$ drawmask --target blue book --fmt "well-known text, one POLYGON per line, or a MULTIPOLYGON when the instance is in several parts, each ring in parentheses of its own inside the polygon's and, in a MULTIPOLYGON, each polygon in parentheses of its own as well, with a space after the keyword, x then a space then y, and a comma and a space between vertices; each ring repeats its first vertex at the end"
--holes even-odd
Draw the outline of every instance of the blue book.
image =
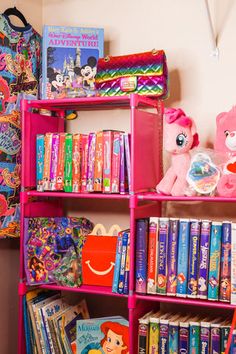
POLYGON ((116 257, 115 262, 113 279, 112 288, 112 292, 117 293, 118 291, 118 285, 120 270, 121 257, 122 243, 122 237, 123 231, 120 231, 117 238, 116 253, 116 257))
POLYGON ((37 191, 43 191, 43 180, 44 162, 44 135, 40 134, 37 134, 36 139, 36 175, 37 191))
POLYGON ((208 287, 208 300, 210 300, 217 301, 219 296, 219 291, 220 269, 220 259, 221 247, 222 227, 222 223, 218 222, 212 222, 211 234, 210 249, 210 262, 209 266, 208 287))
POLYGON ((30 321, 27 306, 26 298, 24 295, 23 300, 23 304, 24 322, 25 337, 26 347, 26 353, 28 354, 32 354, 33 352, 33 342, 32 337, 33 333, 31 331, 32 329, 30 325, 30 321))
POLYGON ((130 234, 129 232, 128 239, 126 254, 125 270, 124 279, 124 289, 123 293, 127 295, 129 292, 129 281, 130 265, 130 234))
POLYGON ((187 296, 192 298, 196 298, 197 296, 198 284, 198 261, 199 251, 200 229, 200 221, 198 220, 191 220, 190 225, 190 233, 189 254, 189 258, 188 279, 188 283, 187 296))
POLYGON ((41 98, 45 99, 68 98, 95 96, 96 92, 95 87, 95 77, 98 58, 104 56, 104 30, 101 28, 93 28, 73 27, 45 25, 43 29, 42 65, 41 98))
POLYGON ((118 293, 122 294, 124 291, 125 272, 126 261, 127 249, 128 244, 129 240, 129 232, 124 232, 122 237, 122 241, 121 256, 120 269, 118 285, 118 293))
POLYGON ((147 254, 148 232, 148 219, 138 219, 136 223, 136 265, 135 276, 136 288, 136 292, 141 293, 146 293, 147 287, 147 254))
POLYGON ((179 226, 178 248, 178 254, 177 275, 177 290, 176 292, 177 296, 182 297, 186 297, 187 293, 188 268, 189 243, 190 223, 189 219, 180 219, 179 226))
POLYGON ((198 318, 194 318, 189 320, 189 352, 192 353, 199 354, 200 340, 200 323, 198 318))

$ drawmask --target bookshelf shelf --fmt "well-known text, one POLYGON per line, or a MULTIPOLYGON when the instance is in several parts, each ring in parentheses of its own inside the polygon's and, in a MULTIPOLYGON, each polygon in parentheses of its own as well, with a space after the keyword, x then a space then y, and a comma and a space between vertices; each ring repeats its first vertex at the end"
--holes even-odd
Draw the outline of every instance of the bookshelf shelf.
POLYGON ((111 200, 115 199, 124 200, 122 199, 127 200, 131 197, 130 196, 129 194, 109 194, 89 193, 77 193, 57 192, 39 192, 35 190, 30 191, 26 192, 28 197, 49 198, 73 198, 80 199, 78 198, 85 199, 111 199, 111 200))
POLYGON ((147 295, 135 294, 135 298, 138 300, 149 301, 166 303, 170 303, 178 305, 179 304, 195 306, 200 307, 217 308, 231 310, 235 310, 235 306, 228 303, 221 302, 217 301, 213 301, 196 299, 184 298, 167 296, 153 295, 147 295))

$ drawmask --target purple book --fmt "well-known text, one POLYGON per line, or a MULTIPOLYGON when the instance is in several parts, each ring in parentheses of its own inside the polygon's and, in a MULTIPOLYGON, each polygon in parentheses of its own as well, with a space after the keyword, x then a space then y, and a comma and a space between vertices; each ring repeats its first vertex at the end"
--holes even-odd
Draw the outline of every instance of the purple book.
POLYGON ((95 133, 91 133, 89 134, 88 143, 88 156, 87 175, 87 192, 93 192, 94 190, 94 173, 95 155, 96 138, 96 134, 95 133))
POLYGON ((178 238, 179 220, 177 219, 170 219, 169 226, 168 242, 167 263, 168 261, 167 268, 168 271, 167 276, 167 295, 174 296, 176 295, 177 279, 177 265, 178 253, 177 255, 178 247, 178 238))
POLYGON ((198 220, 191 220, 190 227, 190 242, 189 259, 188 278, 188 282, 187 297, 195 298, 197 297, 198 283, 198 261, 199 249, 200 227, 200 221, 198 220))
POLYGON ((159 221, 159 233, 158 254, 158 261, 157 282, 157 293, 160 294, 166 294, 167 280, 167 247, 168 237, 169 223, 169 219, 167 218, 160 218, 159 221))
POLYGON ((138 219, 136 223, 136 269, 135 274, 136 288, 136 292, 141 293, 146 293, 147 289, 147 254, 148 232, 148 219, 138 219))
POLYGON ((130 134, 126 133, 124 135, 124 139, 125 157, 126 169, 128 181, 128 191, 131 192, 131 161, 130 144, 130 134))
POLYGON ((200 338, 200 353, 203 354, 209 354, 210 352, 210 322, 207 322, 207 320, 205 321, 201 321, 200 338))
POLYGON ((187 319, 186 322, 181 322, 180 320, 179 327, 179 353, 189 353, 189 323, 187 319))
POLYGON ((221 252, 220 273, 220 289, 219 300, 222 301, 226 302, 230 302, 231 290, 231 222, 225 221, 223 221, 222 226, 222 235, 221 252))
POLYGON ((220 326, 221 325, 212 323, 211 325, 210 336, 210 354, 221 354, 220 347, 220 326))
POLYGON ((122 132, 120 135, 120 193, 125 193, 125 163, 124 146, 124 135, 122 132))
POLYGON ((208 278, 209 264, 209 250, 210 240, 211 226, 211 222, 207 220, 203 220, 201 224, 200 244, 199 255, 199 259, 198 280, 198 297, 202 299, 207 299, 208 278))

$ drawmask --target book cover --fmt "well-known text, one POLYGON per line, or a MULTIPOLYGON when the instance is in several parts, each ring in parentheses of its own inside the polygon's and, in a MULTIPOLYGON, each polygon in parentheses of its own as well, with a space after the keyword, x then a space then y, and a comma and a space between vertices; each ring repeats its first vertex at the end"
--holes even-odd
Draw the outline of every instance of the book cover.
POLYGON ((189 352, 192 353, 199 354, 200 346, 200 319, 196 318, 190 318, 189 321, 189 352))
POLYGON ((118 233, 116 249, 116 257, 115 262, 113 279, 112 288, 112 292, 118 293, 118 286, 120 270, 121 261, 122 243, 122 239, 123 231, 122 231, 118 233))
POLYGON ((57 171, 58 159, 59 153, 58 155, 59 149, 59 134, 57 133, 53 133, 52 138, 52 144, 51 155, 50 174, 50 189, 51 191, 55 191, 56 189, 56 181, 57 171))
POLYGON ((166 313, 160 317, 160 327, 159 348, 159 352, 160 354, 164 354, 169 353, 169 319, 171 315, 170 313, 166 313))
POLYGON ((207 299, 207 287, 208 282, 209 260, 209 252, 210 240, 211 226, 211 222, 207 220, 202 220, 201 225, 200 243, 199 256, 198 277, 198 298, 205 299, 207 299))
POLYGON ((122 294, 123 292, 124 294, 124 290, 125 272, 126 262, 128 246, 130 242, 130 235, 129 231, 125 232, 123 232, 122 238, 121 257, 120 268, 118 284, 118 293, 122 294))
POLYGON ((96 92, 95 87, 95 79, 97 63, 99 57, 103 57, 104 43, 104 30, 101 28, 88 28, 78 27, 56 26, 45 25, 43 29, 42 64, 41 98, 46 99, 54 99, 94 96, 96 92))
POLYGON ((112 168, 111 187, 111 192, 114 193, 119 193, 120 189, 119 186, 120 188, 120 136, 121 132, 117 131, 115 131, 113 135, 113 139, 112 156, 112 168))
POLYGON ((210 354, 221 354, 220 349, 220 324, 218 323, 211 323, 210 334, 210 354))
POLYGON ((131 154, 130 141, 131 137, 130 134, 126 133, 124 133, 124 141, 125 157, 125 161, 126 171, 125 171, 127 175, 128 187, 128 191, 131 192, 131 154))
POLYGON ((124 194, 126 192, 125 185, 125 159, 124 142, 124 135, 122 132, 120 135, 120 187, 119 189, 121 194, 124 194))
POLYGON ((69 133, 67 133, 65 139, 65 157, 64 176, 64 191, 67 192, 72 192, 72 157, 73 139, 73 135, 69 133))
POLYGON ((136 292, 141 293, 146 293, 147 285, 147 245, 148 239, 147 241, 148 235, 148 219, 138 219, 136 222, 136 265, 135 276, 136 288, 136 292))
POLYGON ((158 217, 150 217, 149 221, 149 225, 148 246, 148 260, 147 281, 147 293, 151 294, 155 294, 157 290, 157 267, 158 245, 158 217))
POLYGON ((140 318, 139 317, 138 323, 139 321, 138 328, 138 354, 144 354, 148 353, 149 347, 149 320, 151 315, 153 314, 152 311, 150 311, 140 318))
POLYGON ((210 352, 210 327, 211 325, 210 320, 211 319, 207 318, 200 322, 200 353, 205 354, 209 354, 210 352))
POLYGON ((175 315, 171 317, 170 316, 169 325, 169 337, 168 341, 169 353, 178 353, 179 345, 178 347, 179 341, 179 321, 180 317, 179 315, 175 315))
POLYGON ((188 282, 187 297, 195 298, 197 297, 198 283, 198 260, 199 250, 200 228, 200 222, 197 220, 191 220, 190 223, 190 238, 189 255, 189 259, 188 278, 188 282))
POLYGON ((43 192, 43 180, 44 162, 44 135, 40 134, 37 134, 36 139, 36 179, 37 191, 43 192))
POLYGON ((180 320, 179 325, 179 353, 190 353, 189 350, 189 318, 185 318, 182 320, 180 320))
POLYGON ((92 132, 90 134, 89 132, 88 143, 88 156, 87 175, 87 186, 86 188, 87 192, 93 192, 94 190, 94 174, 95 156, 96 138, 96 134, 92 132))
POLYGON ((167 278, 167 248, 168 242, 169 222, 169 218, 159 218, 159 234, 158 253, 158 257, 157 278, 157 293, 160 294, 166 294, 167 278))
POLYGON ((129 291, 129 283, 130 265, 130 231, 129 233, 127 246, 126 255, 125 269, 124 278, 124 287, 123 294, 124 294, 128 295, 129 291))
POLYGON ((96 141, 95 154, 94 173, 94 191, 97 192, 102 192, 102 188, 103 172, 103 132, 101 131, 96 133, 96 141))
POLYGON ((52 141, 52 133, 46 133, 44 139, 45 148, 44 153, 44 161, 43 180, 43 190, 46 191, 50 190, 50 177, 51 159, 52 141))
POLYGON ((111 191, 111 187, 112 169, 112 160, 113 140, 113 136, 114 132, 108 130, 103 132, 103 192, 108 193, 112 192, 111 191))
POLYGON ((167 295, 171 296, 175 296, 176 294, 177 280, 177 265, 178 253, 177 255, 178 247, 178 236, 179 220, 170 218, 169 225, 168 243, 167 260, 167 295))
POLYGON ((73 138, 72 157, 72 191, 78 193, 80 190, 80 186, 81 178, 80 174, 81 166, 81 135, 78 133, 74 134, 73 133, 73 138))
POLYGON ((64 173, 65 155, 65 141, 66 133, 60 133, 59 136, 59 142, 58 161, 57 167, 56 186, 56 190, 59 191, 60 191, 64 190, 64 173))
POLYGON ((231 284, 231 222, 223 221, 222 226, 222 236, 221 251, 220 272, 220 285, 219 300, 225 302, 230 302, 231 284))
POLYGON ((231 236, 231 304, 236 304, 236 223, 232 223, 231 236))
POLYGON ((149 321, 149 354, 158 354, 159 344, 159 325, 160 321, 161 311, 158 312, 150 316, 149 321))
POLYGON ((127 320, 118 316, 113 317, 97 318, 87 320, 77 320, 76 325, 76 333, 77 353, 83 354, 87 353, 91 350, 102 350, 105 352, 121 352, 129 352, 129 324, 127 320))
POLYGON ((81 141, 81 191, 82 193, 87 191, 87 176, 88 158, 88 135, 86 134, 82 134, 81 141))
POLYGON ((212 300, 214 301, 218 300, 219 295, 219 291, 220 269, 220 259, 221 245, 222 227, 222 223, 218 222, 212 222, 211 234, 210 249, 210 263, 209 267, 208 286, 208 300, 212 300))
POLYGON ((190 223, 189 219, 180 219, 179 224, 179 229, 178 250, 178 254, 177 275, 177 296, 182 297, 186 297, 187 293, 188 268, 189 243, 189 239, 190 223))

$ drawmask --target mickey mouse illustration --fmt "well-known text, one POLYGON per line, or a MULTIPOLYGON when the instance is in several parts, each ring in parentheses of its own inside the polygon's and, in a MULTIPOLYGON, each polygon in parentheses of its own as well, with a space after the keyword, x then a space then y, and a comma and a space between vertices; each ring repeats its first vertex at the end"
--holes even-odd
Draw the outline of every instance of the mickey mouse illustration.
POLYGON ((53 68, 49 67, 47 70, 47 76, 51 85, 51 91, 53 92, 57 92, 59 93, 62 89, 64 85, 64 79, 62 74, 58 72, 55 72, 53 68))
POLYGON ((84 89, 90 90, 94 90, 95 84, 94 86, 95 78, 95 77, 97 70, 96 66, 97 62, 96 58, 94 56, 90 56, 87 61, 87 64, 83 65, 81 68, 81 75, 83 79, 83 85, 84 89))

